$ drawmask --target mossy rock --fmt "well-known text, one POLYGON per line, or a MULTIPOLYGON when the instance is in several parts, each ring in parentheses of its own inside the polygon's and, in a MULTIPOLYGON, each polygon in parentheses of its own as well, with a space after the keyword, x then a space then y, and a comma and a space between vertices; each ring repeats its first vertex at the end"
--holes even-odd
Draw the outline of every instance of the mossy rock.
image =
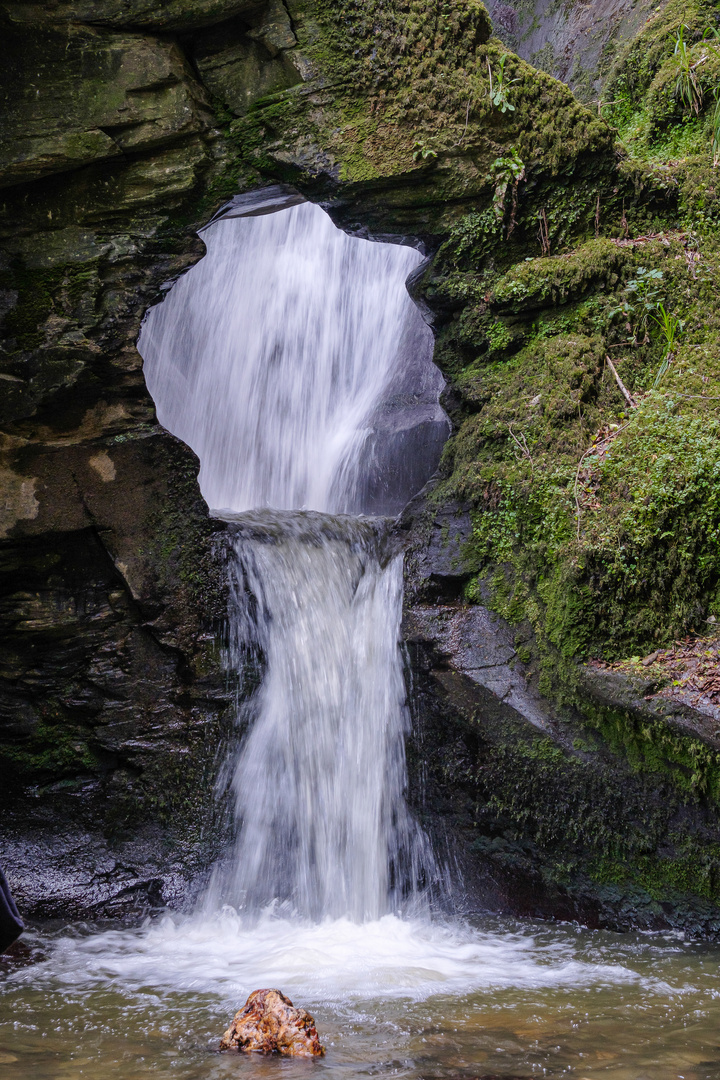
POLYGON ((693 117, 715 108, 714 92, 720 93, 720 40, 716 42, 698 42, 687 51, 689 70, 684 77, 675 54, 666 59, 650 85, 645 99, 649 128, 649 136, 653 138, 667 133, 668 125, 682 123, 685 118, 691 121, 693 117))

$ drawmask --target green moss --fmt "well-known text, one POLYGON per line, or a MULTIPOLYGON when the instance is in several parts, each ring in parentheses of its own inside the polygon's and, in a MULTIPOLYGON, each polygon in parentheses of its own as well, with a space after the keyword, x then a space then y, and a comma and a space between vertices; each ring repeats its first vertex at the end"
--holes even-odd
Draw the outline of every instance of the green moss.
POLYGON ((605 93, 606 105, 604 111, 614 122, 621 122, 628 117, 640 106, 659 71, 673 54, 676 35, 681 26, 685 27, 685 39, 691 43, 700 39, 707 28, 718 25, 717 6, 710 0, 670 0, 655 17, 651 18, 636 37, 626 45, 618 57, 608 77, 605 93))
MULTIPOLYGON (((460 428, 444 455, 445 476, 432 495, 437 503, 452 499, 470 503, 474 529, 462 557, 472 576, 466 591, 467 599, 487 602, 512 622, 531 621, 543 661, 543 688, 573 697, 573 660, 591 655, 617 656, 646 651, 689 630, 710 610, 720 586, 720 465, 718 427, 720 323, 715 315, 714 288, 720 274, 720 238, 710 217, 707 224, 691 234, 679 230, 633 244, 600 237, 558 256, 524 259, 501 273, 477 272, 475 293, 441 333, 436 357, 461 394, 460 428), (662 375, 665 345, 656 318, 660 304, 683 323, 667 371, 662 375), (605 359, 610 356, 640 405, 630 409, 605 359), (654 283, 645 298, 643 281, 654 283)), ((466 251, 442 252, 429 278, 436 295, 443 293, 443 271, 472 257, 472 245, 466 251)), ((700 171, 696 199, 706 198, 714 211, 714 191, 700 171)))
POLYGON ((19 348, 28 349, 38 347, 45 338, 41 328, 53 310, 53 298, 62 281, 62 271, 57 270, 43 271, 17 270, 2 275, 3 288, 18 290, 18 301, 5 318, 5 326, 9 337, 14 338, 19 348))
POLYGON ((635 156, 656 163, 672 162, 707 151, 711 141, 706 115, 714 100, 720 74, 720 49, 716 40, 702 41, 705 32, 719 25, 716 5, 706 0, 671 0, 626 48, 617 60, 606 87, 603 115, 618 128, 621 139, 635 156), (688 47, 687 59, 699 96, 699 118, 679 87, 680 67, 675 45, 681 30, 688 47))
MULTIPOLYGON (((583 107, 566 87, 509 54, 504 62, 506 94, 512 109, 493 106, 489 93, 491 73, 496 87, 505 48, 490 35, 490 23, 482 3, 457 0, 397 0, 393 3, 321 0, 313 6, 312 22, 303 8, 298 19, 299 48, 317 75, 313 84, 293 87, 256 103, 246 115, 230 123, 228 131, 242 169, 311 186, 329 175, 351 184, 368 184, 391 177, 408 177, 402 204, 427 211, 429 187, 433 204, 443 206, 442 221, 436 214, 428 216, 429 231, 438 232, 457 214, 451 205, 459 198, 492 198, 497 181, 492 163, 517 153, 544 200, 551 204, 555 178, 572 169, 578 159, 608 181, 612 170, 610 131, 597 114, 583 107)), ((591 213, 578 194, 569 217, 591 213)), ((556 220, 567 224, 567 205, 556 220)))
POLYGON ((13 784, 34 785, 63 782, 74 785, 78 774, 95 775, 102 771, 100 760, 88 744, 93 734, 81 724, 73 723, 60 704, 48 699, 40 708, 40 720, 33 728, 29 737, 16 745, 5 743, 0 749, 0 759, 13 777, 13 784))
POLYGON ((47 269, 28 268, 19 263, 0 273, 0 287, 17 294, 17 300, 4 318, 5 331, 12 351, 25 351, 39 348, 45 340, 44 325, 52 314, 68 319, 77 316, 79 305, 88 304, 93 308, 99 287, 96 262, 74 263, 64 266, 47 269))
POLYGON ((632 718, 600 713, 588 719, 594 729, 592 735, 577 730, 572 751, 564 751, 540 732, 533 733, 515 723, 478 721, 486 745, 474 770, 480 800, 485 800, 485 817, 475 811, 485 833, 476 839, 475 851, 517 869, 518 861, 529 857, 546 880, 571 892, 602 897, 602 888, 618 885, 626 911, 647 904, 648 899, 675 906, 678 924, 689 925, 698 899, 720 904, 720 836, 714 826, 706 826, 702 807, 711 794, 691 779, 693 767, 713 786, 712 801, 717 800, 717 754, 708 766, 707 749, 693 739, 672 732, 661 720, 650 730, 631 730, 632 718), (658 770, 670 783, 665 787, 655 779, 658 770))
POLYGON ((619 248, 611 239, 590 240, 578 249, 567 253, 563 258, 542 258, 528 259, 516 265, 498 281, 493 290, 493 304, 517 311, 529 308, 559 306, 584 294, 590 287, 610 291, 618 284, 621 272, 632 259, 626 249, 619 248))
POLYGON ((706 743, 675 730, 665 721, 637 715, 628 711, 596 706, 583 701, 582 712, 587 721, 602 737, 606 744, 616 756, 627 762, 633 770, 659 774, 667 778, 681 795, 701 796, 709 803, 720 805, 720 754, 706 743))

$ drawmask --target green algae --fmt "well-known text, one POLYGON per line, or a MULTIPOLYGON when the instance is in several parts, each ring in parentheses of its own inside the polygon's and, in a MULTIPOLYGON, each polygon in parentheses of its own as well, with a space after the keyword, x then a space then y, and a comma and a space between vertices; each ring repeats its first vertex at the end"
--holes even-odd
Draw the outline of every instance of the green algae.
MULTIPOLYGON (((515 869, 525 858, 551 884, 609 909, 619 897, 627 908, 623 917, 642 923, 642 908, 650 901, 660 902, 671 924, 693 928, 699 900, 709 901, 713 911, 720 902, 720 835, 705 808, 718 803, 718 754, 703 744, 673 732, 661 721, 641 729, 631 714, 598 708, 593 716, 584 717, 592 724, 570 749, 562 749, 554 739, 507 721, 496 726, 485 718, 476 721, 486 741, 473 774, 485 806, 482 834, 474 842, 474 851, 515 869), (604 893, 608 886, 620 887, 618 897, 604 893)), ((574 722, 567 721, 568 731, 579 731, 574 722)))

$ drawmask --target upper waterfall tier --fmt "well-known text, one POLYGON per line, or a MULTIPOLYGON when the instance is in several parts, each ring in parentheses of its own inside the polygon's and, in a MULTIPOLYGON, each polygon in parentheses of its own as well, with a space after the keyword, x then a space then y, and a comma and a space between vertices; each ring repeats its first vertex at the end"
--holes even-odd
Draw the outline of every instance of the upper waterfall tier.
POLYGON ((403 281, 422 259, 415 250, 397 245, 370 243, 342 234, 320 208, 307 202, 267 216, 223 218, 203 232, 209 254, 175 284, 165 301, 149 311, 139 342, 148 382, 162 424, 189 444, 201 458, 200 485, 209 506, 240 511, 258 507, 389 514, 397 512, 434 472, 449 425, 437 401, 444 381, 432 362, 432 335, 406 292, 403 281))

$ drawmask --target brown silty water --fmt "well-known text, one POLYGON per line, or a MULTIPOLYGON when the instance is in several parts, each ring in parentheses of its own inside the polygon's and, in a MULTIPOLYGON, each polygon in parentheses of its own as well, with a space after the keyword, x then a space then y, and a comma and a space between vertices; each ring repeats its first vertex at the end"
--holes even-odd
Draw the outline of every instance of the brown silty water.
POLYGON ((314 926, 285 920, 275 914, 248 929, 228 912, 211 924, 162 920, 143 929, 94 933, 87 927, 29 938, 30 953, 23 959, 4 959, 0 999, 0 1064, 5 1080, 103 1080, 110 1076, 119 1080, 222 1080, 226 1078, 303 1080, 311 1075, 353 1078, 387 1075, 406 1078, 537 1077, 618 1080, 716 1080, 720 1075, 720 999, 717 976, 720 950, 660 935, 622 935, 493 919, 472 926, 434 927, 388 917, 365 927, 342 920, 314 926), (233 1012, 262 979, 283 987, 292 1000, 311 1010, 328 1053, 317 1062, 217 1053, 220 1037, 233 1012))

